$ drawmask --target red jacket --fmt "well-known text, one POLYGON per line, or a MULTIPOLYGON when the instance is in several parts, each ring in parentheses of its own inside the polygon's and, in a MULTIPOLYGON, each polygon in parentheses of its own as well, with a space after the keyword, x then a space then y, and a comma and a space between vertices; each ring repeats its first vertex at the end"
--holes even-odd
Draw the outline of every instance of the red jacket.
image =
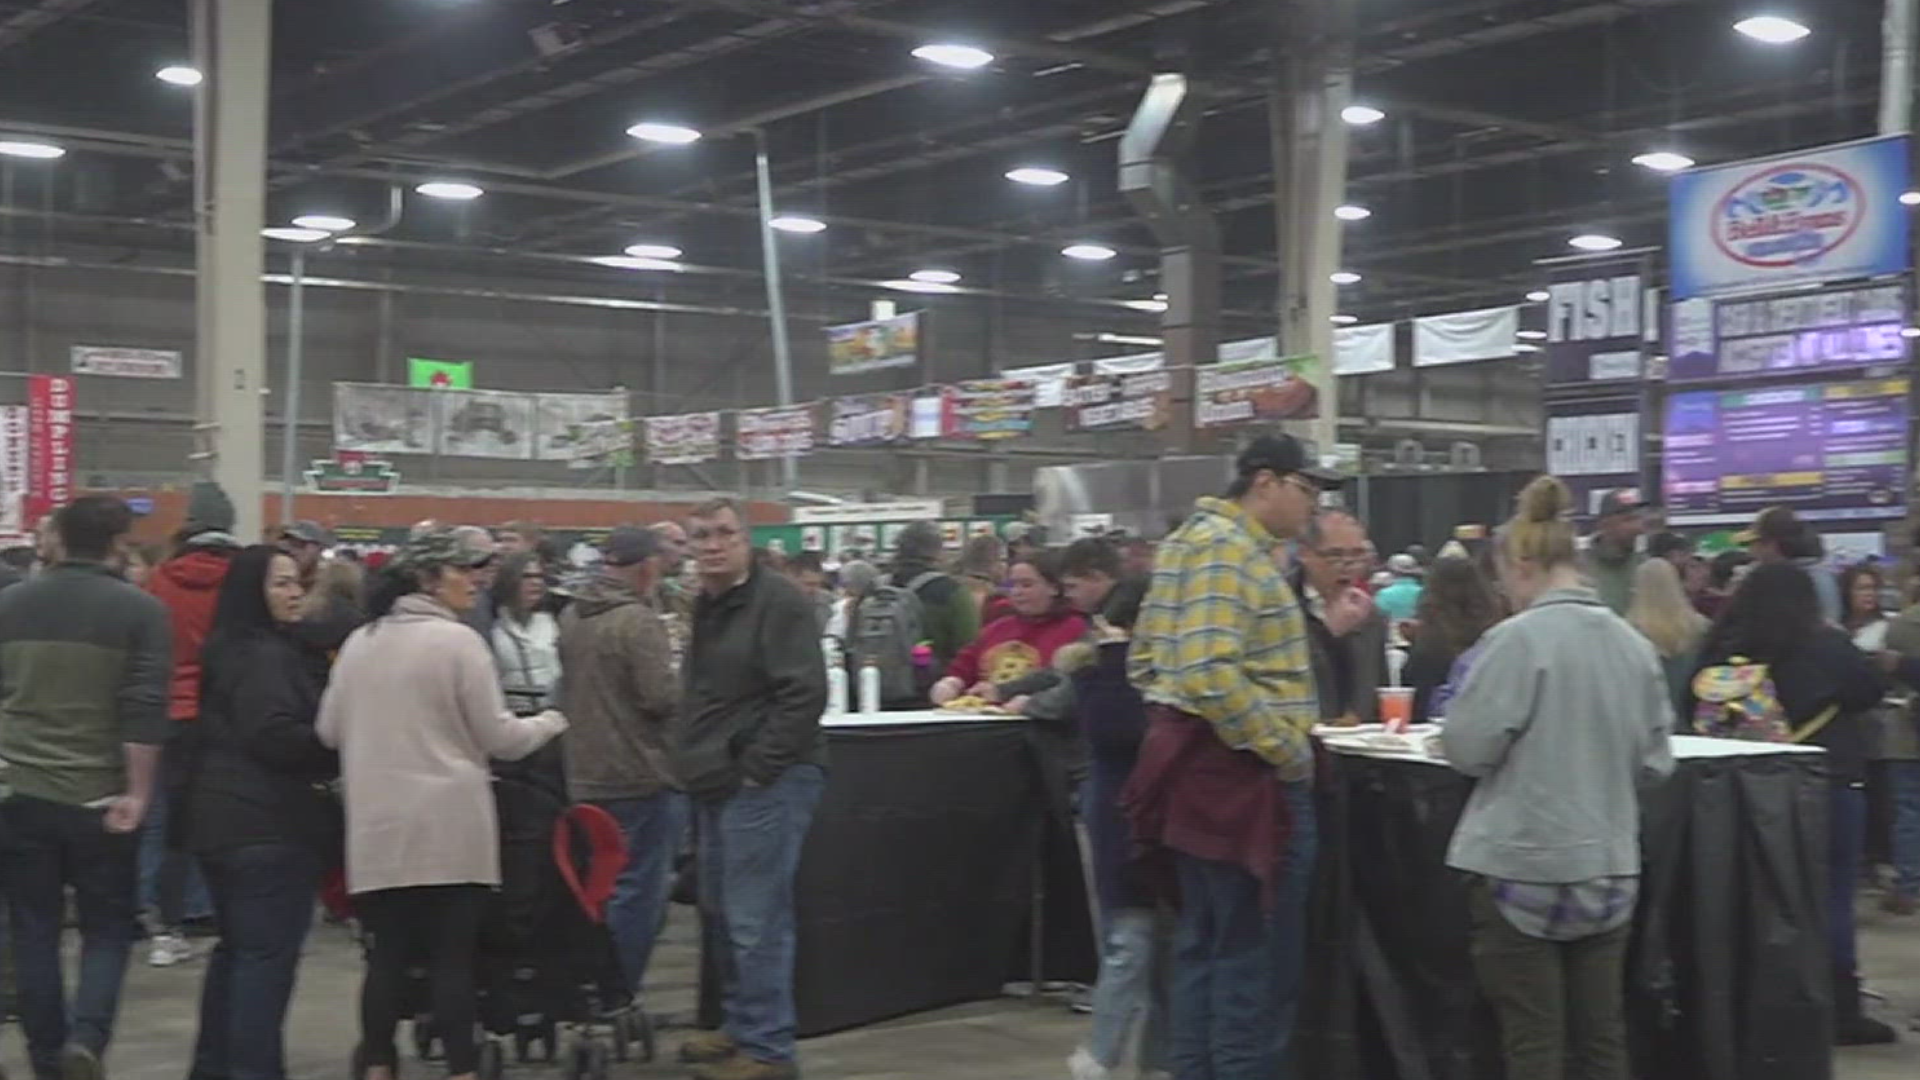
POLYGON ((1083 638, 1087 630, 1086 620, 1078 613, 1063 611, 1041 619, 1028 620, 1012 614, 988 624, 975 640, 957 655, 946 674, 971 687, 982 680, 998 685, 1049 668, 1056 650, 1083 638))
POLYGON ((201 653, 213 621, 218 593, 227 573, 234 551, 222 548, 193 548, 158 566, 149 578, 147 589, 166 606, 170 614, 174 663, 171 683, 169 717, 176 721, 189 721, 198 717, 201 674, 201 653))

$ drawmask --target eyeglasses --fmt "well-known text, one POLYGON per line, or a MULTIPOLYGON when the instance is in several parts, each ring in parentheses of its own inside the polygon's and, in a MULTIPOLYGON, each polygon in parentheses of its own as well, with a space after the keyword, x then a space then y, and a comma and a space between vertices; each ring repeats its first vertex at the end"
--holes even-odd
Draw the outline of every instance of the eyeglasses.
POLYGON ((1283 483, 1296 488, 1306 494, 1317 502, 1321 494, 1321 489, 1317 486, 1296 474, 1289 473, 1278 477, 1283 483))

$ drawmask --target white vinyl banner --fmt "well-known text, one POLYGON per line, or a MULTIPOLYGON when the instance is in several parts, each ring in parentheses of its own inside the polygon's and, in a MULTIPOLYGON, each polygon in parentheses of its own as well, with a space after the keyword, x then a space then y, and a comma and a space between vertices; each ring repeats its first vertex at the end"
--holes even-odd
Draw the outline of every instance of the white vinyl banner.
POLYGON ((1068 382, 1076 372, 1076 364, 1071 362, 1002 370, 998 377, 1034 383, 1034 406, 1041 408, 1055 408, 1063 406, 1068 382))
POLYGON ((1394 323, 1336 328, 1334 332, 1334 358, 1333 371, 1335 375, 1358 375, 1393 371, 1396 365, 1394 323))
POLYGON ((434 452, 435 410, 434 390, 367 384, 335 383, 334 388, 334 449, 378 455, 403 454, 430 454, 434 452))
POLYGON ((1422 317, 1414 319, 1413 362, 1414 367, 1434 366, 1513 357, 1517 351, 1518 308, 1513 306, 1500 307, 1422 317))
POLYGON ((594 435, 602 440, 604 426, 628 420, 628 401, 625 392, 583 394, 543 393, 534 395, 536 442, 533 456, 538 460, 565 461, 596 457, 599 445, 587 435, 594 425, 603 425, 594 435))
POLYGON ((28 407, 22 405, 0 407, 0 535, 21 536, 27 529, 24 506, 28 482, 29 431, 28 407))

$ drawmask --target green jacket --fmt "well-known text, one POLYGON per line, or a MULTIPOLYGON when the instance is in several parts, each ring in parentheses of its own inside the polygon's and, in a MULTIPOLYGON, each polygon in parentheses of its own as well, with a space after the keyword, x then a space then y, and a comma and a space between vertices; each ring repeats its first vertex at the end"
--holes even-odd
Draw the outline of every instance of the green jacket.
POLYGON ((97 563, 68 562, 0 593, 0 757, 7 765, 6 784, 14 793, 67 804, 84 804, 125 792, 124 745, 165 743, 171 729, 168 710, 172 661, 168 612, 160 602, 97 563))

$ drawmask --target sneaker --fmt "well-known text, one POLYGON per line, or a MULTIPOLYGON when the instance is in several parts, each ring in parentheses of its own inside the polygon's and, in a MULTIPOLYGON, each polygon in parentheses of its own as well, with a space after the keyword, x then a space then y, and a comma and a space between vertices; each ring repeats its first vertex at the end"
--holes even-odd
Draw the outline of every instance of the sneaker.
POLYGON ((692 1080, 798 1080, 800 1070, 794 1062, 767 1062, 737 1053, 723 1061, 699 1066, 691 1071, 692 1080))
POLYGON ((679 1051, 679 1058, 682 1063, 693 1064, 703 1064, 723 1062, 737 1055, 737 1047, 733 1039, 723 1031, 702 1031, 696 1033, 683 1042, 679 1051))
POLYGON ((1110 1070, 1096 1059, 1085 1046, 1075 1048, 1067 1063, 1072 1080, 1110 1080, 1110 1070))
POLYGON ((148 958, 151 967, 171 967, 191 960, 194 955, 193 947, 184 935, 176 931, 157 932, 153 937, 148 958))
POLYGON ((86 1047, 76 1044, 69 1044, 63 1048, 60 1057, 61 1080, 105 1080, 104 1068, 97 1054, 86 1047))

